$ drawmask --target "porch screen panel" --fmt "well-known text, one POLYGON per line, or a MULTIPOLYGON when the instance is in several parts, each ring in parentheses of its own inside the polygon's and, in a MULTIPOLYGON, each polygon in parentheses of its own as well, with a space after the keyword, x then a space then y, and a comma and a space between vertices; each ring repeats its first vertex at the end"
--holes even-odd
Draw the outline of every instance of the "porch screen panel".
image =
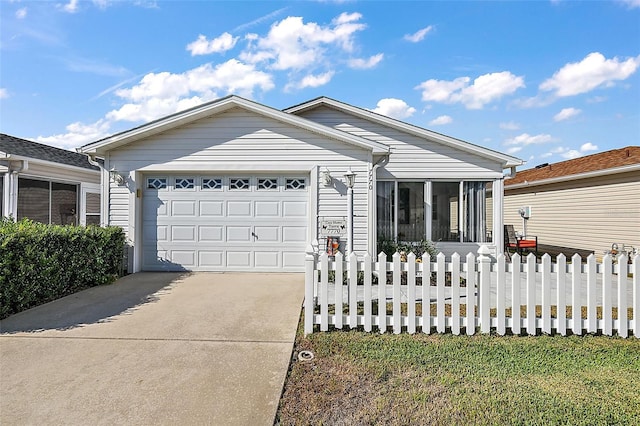
POLYGON ((459 241, 459 217, 458 219, 459 192, 460 182, 432 182, 432 222, 431 224, 433 241, 455 242, 459 241))
POLYGON ((424 191, 424 182, 398 182, 398 239, 402 241, 415 242, 425 239, 425 214, 424 191))
POLYGON ((100 225, 100 194, 94 193, 86 193, 86 225, 100 225))
POLYGON ((394 213, 395 209, 395 182, 378 181, 376 189, 377 191, 376 210, 377 216, 377 234, 378 240, 385 239, 395 239, 395 217, 394 213))
POLYGON ((77 210, 78 205, 77 200, 77 186, 68 184, 56 183, 52 183, 51 204, 51 224, 68 225, 77 225, 77 210))
POLYGON ((34 221, 49 224, 49 220, 50 184, 48 181, 44 181, 22 178, 18 178, 17 219, 20 220, 24 218, 28 218, 34 221))

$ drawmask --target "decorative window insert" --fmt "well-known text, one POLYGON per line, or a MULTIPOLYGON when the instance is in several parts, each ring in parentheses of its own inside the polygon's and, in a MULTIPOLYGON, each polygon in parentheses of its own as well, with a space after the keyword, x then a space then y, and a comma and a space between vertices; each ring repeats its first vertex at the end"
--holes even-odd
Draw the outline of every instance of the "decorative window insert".
POLYGON ((302 178, 287 178, 286 181, 285 189, 288 190, 304 190, 306 187, 306 179, 302 178))
POLYGON ((202 181, 202 189, 207 190, 221 190, 223 187, 223 182, 221 178, 203 178, 202 181))
POLYGON ((277 190, 278 188, 278 179, 276 178, 259 178, 258 181, 257 189, 260 190, 277 190))
POLYGON ((249 178, 230 178, 229 183, 229 188, 232 190, 246 190, 250 189, 250 182, 249 178))
POLYGON ((176 178, 175 181, 175 189, 193 189, 195 186, 195 179, 193 178, 176 178))
POLYGON ((167 178, 148 178, 147 181, 147 188, 150 189, 155 189, 157 190, 162 189, 166 189, 167 187, 167 178))

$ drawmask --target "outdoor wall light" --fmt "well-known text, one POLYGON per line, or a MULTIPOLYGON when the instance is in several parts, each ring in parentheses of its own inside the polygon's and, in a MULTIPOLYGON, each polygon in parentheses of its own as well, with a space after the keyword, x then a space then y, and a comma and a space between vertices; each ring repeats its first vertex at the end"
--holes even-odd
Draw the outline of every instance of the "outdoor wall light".
POLYGON ((326 186, 331 186, 333 182, 333 179, 328 168, 325 168, 323 172, 322 170, 322 181, 325 187, 326 186))
POLYGON ((354 187, 355 179, 356 174, 349 168, 349 170, 344 174, 345 180, 345 182, 348 188, 352 188, 354 187))
POLYGON ((124 184, 125 180, 124 176, 114 168, 112 168, 109 173, 111 178, 116 184, 120 185, 124 184))

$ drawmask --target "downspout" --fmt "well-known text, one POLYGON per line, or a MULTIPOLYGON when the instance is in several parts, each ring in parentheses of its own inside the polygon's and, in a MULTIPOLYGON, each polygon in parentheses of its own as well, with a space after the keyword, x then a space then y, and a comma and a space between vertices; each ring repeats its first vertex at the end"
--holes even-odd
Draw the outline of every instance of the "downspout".
POLYGON ((511 166, 510 169, 509 173, 508 173, 504 175, 504 179, 511 179, 515 177, 517 172, 516 171, 516 166, 511 166))
MULTIPOLYGON (((28 170, 28 162, 25 160, 17 160, 20 164, 20 168, 14 168, 14 165, 16 162, 9 160, 9 169, 8 173, 9 177, 9 191, 8 210, 9 216, 16 220, 17 218, 17 207, 18 185, 18 174, 24 171, 28 170)), ((9 154, 6 158, 10 158, 9 154)))

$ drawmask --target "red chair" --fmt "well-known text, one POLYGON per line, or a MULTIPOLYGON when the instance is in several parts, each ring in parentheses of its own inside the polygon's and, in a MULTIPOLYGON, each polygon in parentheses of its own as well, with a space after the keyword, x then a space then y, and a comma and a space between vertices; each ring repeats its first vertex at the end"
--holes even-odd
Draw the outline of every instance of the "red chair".
POLYGON ((537 236, 518 237, 514 229, 513 225, 504 225, 504 235, 505 251, 509 259, 510 255, 509 249, 512 249, 519 254, 522 255, 524 250, 536 252, 535 253, 537 257, 538 251, 538 240, 537 236))

